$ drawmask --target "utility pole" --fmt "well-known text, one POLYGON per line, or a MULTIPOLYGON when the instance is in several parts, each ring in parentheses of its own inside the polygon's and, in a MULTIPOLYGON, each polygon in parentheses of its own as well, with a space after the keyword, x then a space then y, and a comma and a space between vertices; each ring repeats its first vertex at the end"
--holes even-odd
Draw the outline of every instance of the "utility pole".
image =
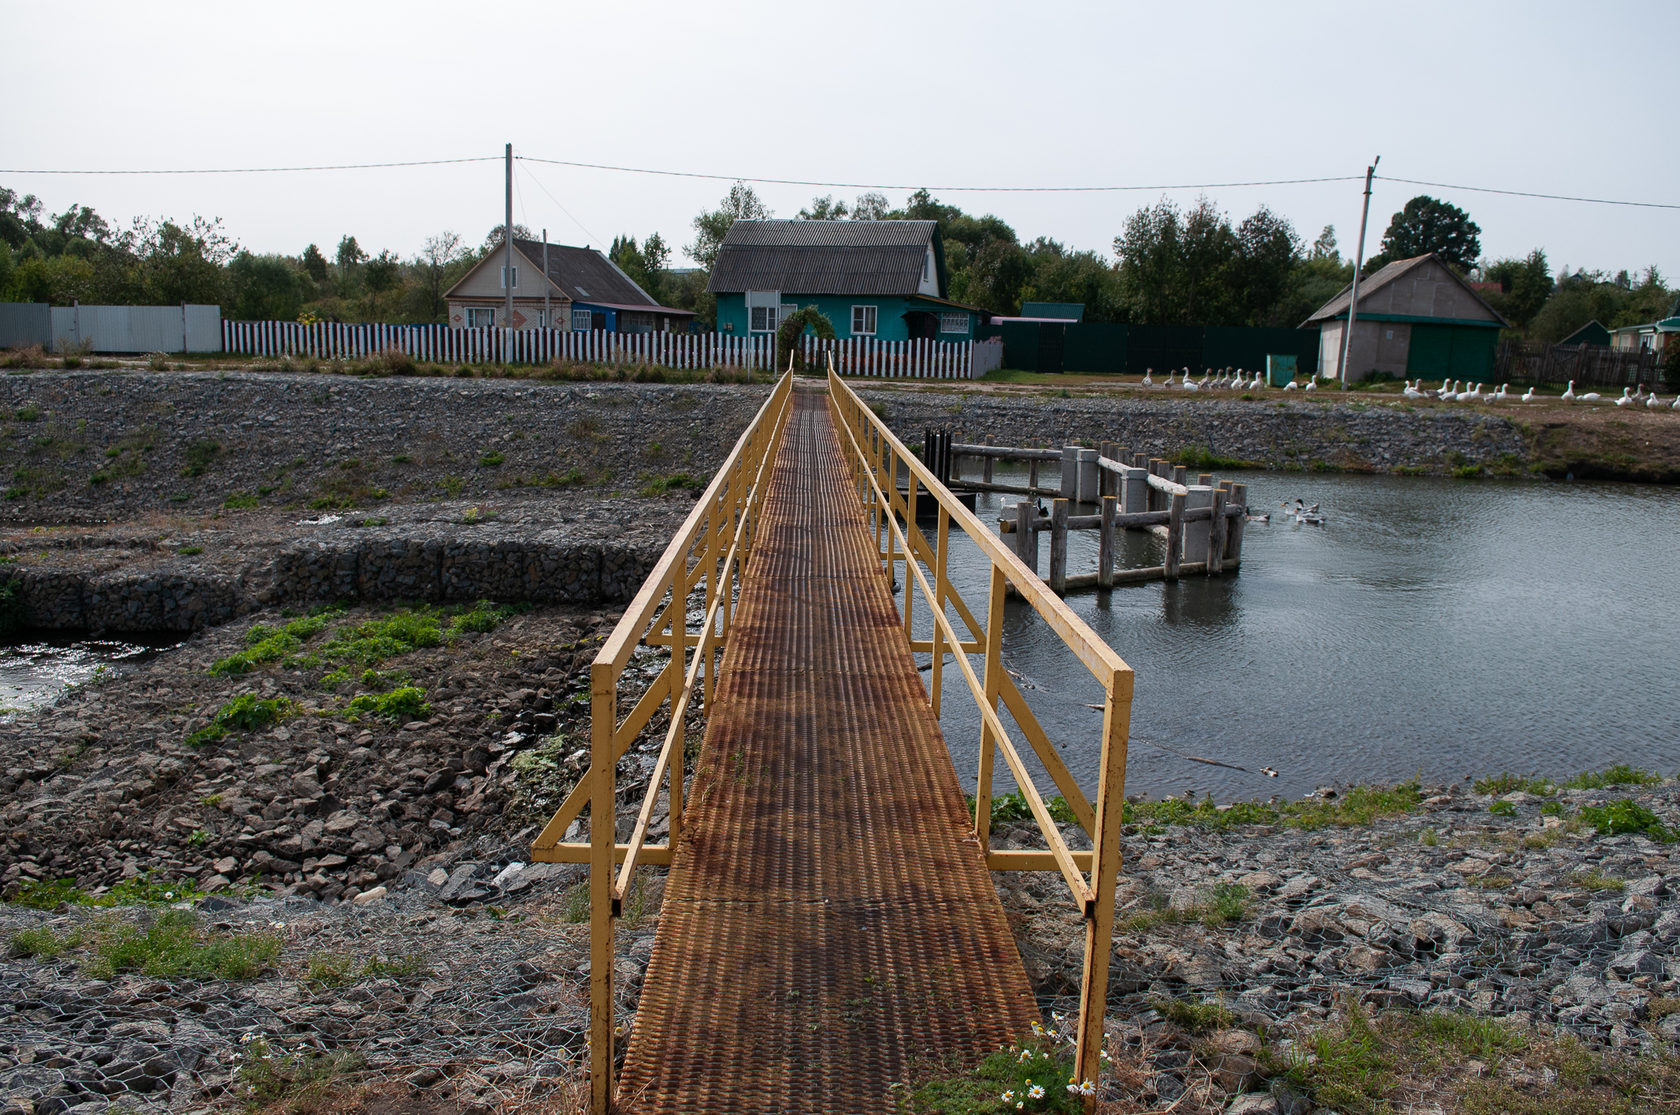
POLYGON ((513 160, 511 142, 505 146, 505 212, 504 229, 505 259, 503 280, 504 290, 504 324, 507 329, 513 329, 513 288, 515 272, 512 216, 513 212, 513 160))
POLYGON ((1380 160, 1380 154, 1367 169, 1362 213, 1358 239, 1355 269, 1351 287, 1347 324, 1344 330, 1342 350, 1338 371, 1340 390, 1347 390, 1347 376, 1352 336, 1357 314, 1357 302, 1371 192, 1371 185, 1376 167, 1380 160))
POLYGON ((555 327, 552 321, 550 292, 551 284, 548 279, 549 262, 547 233, 545 226, 542 231, 543 248, 542 262, 544 281, 542 285, 544 293, 543 327, 551 330, 555 327))

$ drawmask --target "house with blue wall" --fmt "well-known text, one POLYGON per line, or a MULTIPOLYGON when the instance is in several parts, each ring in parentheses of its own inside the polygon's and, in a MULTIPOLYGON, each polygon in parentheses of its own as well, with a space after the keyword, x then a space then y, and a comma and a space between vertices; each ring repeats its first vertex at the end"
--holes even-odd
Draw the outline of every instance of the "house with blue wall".
POLYGON ((986 311, 948 299, 943 243, 934 220, 833 221, 823 220, 738 220, 731 226, 719 250, 707 288, 716 297, 717 330, 741 336, 772 333, 783 316, 813 305, 831 322, 840 339, 971 341, 986 311))

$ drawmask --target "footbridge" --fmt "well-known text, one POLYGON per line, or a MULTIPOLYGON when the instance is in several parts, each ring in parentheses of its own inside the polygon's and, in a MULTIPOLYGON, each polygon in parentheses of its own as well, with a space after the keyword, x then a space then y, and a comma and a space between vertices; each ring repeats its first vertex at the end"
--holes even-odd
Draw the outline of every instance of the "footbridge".
POLYGON ((591 766, 532 846, 534 860, 589 864, 591 1108, 595 1113, 886 1112, 897 1110, 894 1089, 930 1064, 968 1064, 1029 1033, 1040 1016, 989 873, 994 870, 1057 870, 1085 924, 1085 959, 1074 1066, 1080 1081, 1098 1078, 1112 931, 1132 670, 931 474, 831 369, 826 388, 784 374, 593 661, 591 766), (1077 785, 1004 666, 1005 596, 1011 588, 1090 670, 1102 694, 1101 761, 1094 802, 1077 785), (669 867, 652 955, 628 1035, 615 989, 615 922, 642 866, 669 867), (981 720, 976 795, 967 805, 939 725, 946 682, 970 696, 981 720), (1000 758, 1021 790, 1044 841, 1040 849, 990 848, 992 774, 1000 758), (620 805, 618 764, 633 742, 664 724, 663 739, 644 798, 620 805), (983 608, 971 608, 947 577, 948 555, 960 543, 983 555, 991 572, 983 608), (1026 744, 1090 837, 1072 849, 1054 822, 1021 753, 1026 744), (656 678, 633 687, 625 669, 640 646, 669 653, 656 678), (690 726, 703 716, 704 737, 689 777, 690 726))

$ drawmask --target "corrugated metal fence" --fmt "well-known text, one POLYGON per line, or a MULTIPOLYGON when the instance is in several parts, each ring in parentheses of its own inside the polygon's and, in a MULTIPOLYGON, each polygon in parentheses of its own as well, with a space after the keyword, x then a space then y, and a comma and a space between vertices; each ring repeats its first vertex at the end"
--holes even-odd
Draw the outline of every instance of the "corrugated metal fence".
POLYGON ((366 357, 392 348, 418 360, 471 363, 543 363, 557 359, 589 363, 635 363, 687 369, 731 366, 769 370, 774 359, 773 338, 766 335, 745 338, 719 334, 646 333, 630 334, 601 331, 513 330, 491 327, 458 328, 440 325, 409 325, 230 321, 222 324, 225 351, 262 356, 305 355, 328 359, 366 357))
POLYGON ((15 303, 0 305, 0 347, 42 346, 58 353, 87 343, 91 351, 107 353, 178 352, 222 352, 220 307, 215 305, 129 306, 74 305, 67 307, 15 303))

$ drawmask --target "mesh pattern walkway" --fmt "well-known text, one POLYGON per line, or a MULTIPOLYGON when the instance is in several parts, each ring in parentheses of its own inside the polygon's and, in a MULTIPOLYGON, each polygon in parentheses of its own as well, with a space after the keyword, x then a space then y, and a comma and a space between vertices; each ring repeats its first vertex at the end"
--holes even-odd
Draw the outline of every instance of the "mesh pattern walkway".
POLYGON ((924 693, 821 395, 802 391, 796 398, 765 505, 670 878, 618 1092, 621 1110, 640 1112, 886 1112, 894 1109, 888 1086, 933 1057, 982 1055, 1022 1035, 1037 1017, 1031 992, 978 846, 970 839, 961 791, 924 693))

